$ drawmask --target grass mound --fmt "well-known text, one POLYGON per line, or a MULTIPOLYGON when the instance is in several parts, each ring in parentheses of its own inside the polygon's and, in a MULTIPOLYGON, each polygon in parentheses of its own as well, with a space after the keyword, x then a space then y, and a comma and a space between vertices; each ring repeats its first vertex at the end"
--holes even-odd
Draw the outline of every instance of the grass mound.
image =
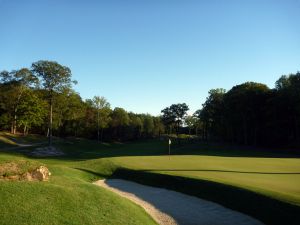
MULTIPOLYGON (((156 224, 152 218, 142 209, 134 204, 106 190, 93 185, 90 181, 101 178, 101 174, 94 171, 101 171, 108 175, 111 171, 109 162, 105 160, 100 160, 96 163, 90 162, 91 168, 84 170, 84 162, 64 161, 57 159, 40 159, 52 173, 51 178, 48 182, 30 182, 26 181, 18 182, 7 182, 0 179, 0 196, 1 202, 0 206, 1 216, 0 225, 28 225, 26 224, 37 225, 44 224, 51 225, 62 224, 79 225, 83 224, 96 225, 117 224, 140 225, 138 224, 152 225, 156 224)), ((0 163, 2 170, 2 174, 6 173, 19 175, 27 171, 29 171, 41 165, 40 161, 28 160, 20 155, 15 155, 4 153, 0 153, 0 163)))

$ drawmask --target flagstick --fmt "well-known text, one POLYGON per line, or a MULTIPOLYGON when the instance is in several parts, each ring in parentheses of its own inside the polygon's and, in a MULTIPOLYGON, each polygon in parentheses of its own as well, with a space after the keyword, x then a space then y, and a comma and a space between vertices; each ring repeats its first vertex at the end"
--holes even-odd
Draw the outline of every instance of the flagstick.
POLYGON ((170 153, 171 155, 170 147, 170 143, 169 146, 169 161, 170 159, 170 153))
POLYGON ((171 140, 169 138, 169 144, 168 142, 169 146, 169 159, 170 161, 171 151, 171 147, 170 149, 171 144, 171 140))

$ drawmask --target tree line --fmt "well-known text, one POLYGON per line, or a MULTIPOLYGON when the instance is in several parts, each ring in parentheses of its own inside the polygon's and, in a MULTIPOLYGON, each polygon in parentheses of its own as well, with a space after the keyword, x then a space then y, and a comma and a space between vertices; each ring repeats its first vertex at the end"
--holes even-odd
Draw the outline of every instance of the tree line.
POLYGON ((201 109, 197 110, 194 114, 188 116, 189 106, 184 103, 174 104, 163 109, 160 116, 154 116, 147 114, 137 114, 118 107, 112 109, 109 102, 103 97, 97 96, 91 99, 83 100, 79 94, 74 91, 73 87, 77 82, 72 80, 71 70, 67 67, 53 61, 43 61, 33 62, 30 68, 24 68, 17 70, 0 72, 0 130, 8 130, 12 133, 21 132, 25 135, 29 132, 47 135, 51 145, 52 135, 63 137, 70 136, 92 138, 99 141, 116 140, 132 140, 159 136, 163 134, 179 134, 183 133, 197 136, 206 141, 221 141, 249 145, 269 145, 300 146, 300 73, 281 76, 275 83, 275 88, 271 89, 264 84, 252 82, 248 82, 235 86, 228 91, 221 88, 210 90, 207 98, 201 109))
POLYGON ((125 109, 117 107, 112 109, 109 103, 104 97, 96 96, 94 98, 83 100, 80 95, 72 89, 72 85, 78 82, 71 80, 71 71, 69 68, 52 61, 39 61, 32 64, 31 68, 23 68, 19 70, 5 71, 0 72, 0 130, 8 130, 12 133, 22 132, 26 135, 29 132, 47 135, 49 138, 49 143, 51 146, 52 135, 63 137, 72 136, 98 139, 98 141, 109 140, 127 140, 154 137, 164 133, 164 125, 160 117, 152 116, 148 114, 138 114, 126 111, 125 109))
POLYGON ((202 138, 206 140, 216 140, 248 145, 289 146, 291 147, 300 146, 300 72, 288 75, 283 75, 276 81, 274 89, 271 89, 264 84, 252 82, 248 82, 235 86, 228 91, 221 89, 213 89, 209 91, 209 95, 203 105, 202 109, 198 111, 193 115, 201 121, 202 133, 202 138))

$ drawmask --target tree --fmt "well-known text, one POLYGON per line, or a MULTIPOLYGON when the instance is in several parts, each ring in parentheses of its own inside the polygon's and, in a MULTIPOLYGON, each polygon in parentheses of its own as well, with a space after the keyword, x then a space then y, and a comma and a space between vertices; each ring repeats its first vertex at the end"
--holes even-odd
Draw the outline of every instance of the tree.
POLYGON ((163 134, 165 132, 165 128, 161 119, 161 117, 155 117, 153 118, 154 126, 154 135, 158 135, 160 138, 161 134, 163 134))
POLYGON ((195 116, 193 115, 191 116, 187 116, 185 119, 185 123, 189 129, 189 135, 191 135, 191 130, 194 128, 196 128, 198 120, 199 119, 195 116))
POLYGON ((247 82, 242 84, 234 86, 231 90, 228 91, 224 97, 225 115, 226 127, 230 128, 230 136, 233 141, 247 145, 252 144, 256 145, 258 141, 258 137, 260 137, 265 118, 265 108, 270 91, 270 90, 266 85, 258 83, 252 82, 247 82))
POLYGON ((58 135, 62 135, 64 136, 68 135, 77 136, 82 129, 81 125, 82 121, 81 119, 85 116, 85 105, 82 100, 79 94, 73 90, 66 87, 61 93, 55 93, 53 104, 56 106, 53 110, 53 132, 57 132, 58 135))
POLYGON ((112 127, 113 128, 115 129, 117 137, 121 138, 122 134, 122 128, 123 128, 128 125, 129 125, 130 120, 127 112, 122 108, 116 107, 113 111, 111 115, 111 123, 110 123, 112 127))
POLYGON ((71 80, 71 71, 68 67, 64 66, 61 65, 54 61, 45 61, 41 60, 32 64, 32 70, 33 74, 34 74, 41 79, 41 82, 44 89, 48 92, 49 110, 49 126, 48 128, 49 132, 48 136, 49 144, 50 147, 52 144, 52 134, 53 114, 53 100, 54 94, 55 92, 60 93, 63 89, 67 88, 71 88, 72 83, 76 83, 77 82, 71 80))
POLYGON ((19 107, 18 114, 19 119, 18 123, 19 127, 23 127, 23 133, 24 135, 28 134, 29 129, 30 129, 34 126, 38 126, 42 125, 46 116, 46 109, 47 103, 38 96, 34 91, 30 90, 31 91, 27 91, 24 97, 24 101, 21 102, 19 107))
POLYGON ((107 127, 110 121, 110 114, 111 112, 110 105, 104 97, 96 96, 94 96, 93 100, 93 104, 97 111, 97 137, 98 143, 100 140, 100 128, 101 130, 101 143, 103 140, 103 129, 107 127))
POLYGON ((168 125, 171 126, 169 125, 175 124, 176 126, 176 131, 177 137, 179 132, 180 127, 182 124, 189 108, 186 104, 187 103, 183 103, 181 104, 173 104, 169 107, 166 108, 161 111, 163 113, 162 117, 164 122, 168 125))
POLYGON ((37 85, 38 84, 38 80, 36 76, 34 76, 30 70, 26 68, 23 68, 19 70, 15 70, 11 72, 3 71, 0 74, 0 76, 2 84, 6 84, 2 87, 6 87, 6 92, 5 99, 3 102, 6 106, 7 111, 9 117, 11 121, 11 134, 15 134, 17 130, 17 122, 18 112, 20 104, 24 101, 24 96, 30 89, 33 85, 37 85))
POLYGON ((280 134, 283 143, 284 142, 294 143, 296 142, 300 143, 300 119, 299 121, 300 115, 300 71, 295 74, 285 75, 281 76, 279 80, 276 83, 276 94, 274 99, 273 97, 273 103, 276 106, 272 112, 276 111, 276 116, 275 114, 276 120, 272 123, 278 125, 272 129, 277 131, 276 132, 280 134))
POLYGON ((136 139, 141 138, 144 130, 143 115, 133 114, 135 113, 129 112, 128 115, 130 119, 130 125, 129 123, 130 128, 131 136, 136 139))
POLYGON ((153 117, 151 115, 147 114, 145 114, 143 120, 144 118, 143 123, 144 131, 146 136, 148 136, 148 137, 152 135, 154 130, 154 124, 153 117))
POLYGON ((224 98, 226 91, 225 89, 219 88, 217 89, 213 89, 208 92, 209 96, 206 99, 205 103, 202 105, 203 107, 199 113, 200 118, 203 123, 203 139, 207 139, 206 140, 210 137, 220 137, 223 135, 224 131, 223 116, 224 118, 224 98))
POLYGON ((161 119, 165 126, 169 128, 168 129, 169 134, 173 133, 172 132, 172 129, 175 124, 176 120, 176 118, 171 109, 169 108, 171 107, 168 107, 164 109, 160 112, 162 113, 161 119))

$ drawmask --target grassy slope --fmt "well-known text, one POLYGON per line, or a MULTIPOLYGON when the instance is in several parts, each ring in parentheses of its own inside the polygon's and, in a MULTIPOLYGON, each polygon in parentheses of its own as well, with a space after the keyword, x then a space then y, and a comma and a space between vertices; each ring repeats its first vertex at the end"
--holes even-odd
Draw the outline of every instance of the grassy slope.
POLYGON ((30 135, 24 136, 21 134, 16 134, 14 135, 7 132, 0 132, 0 148, 9 147, 13 147, 18 145, 19 144, 31 144, 43 142, 47 141, 47 139, 38 135, 30 135))
MULTIPOLYGON (((26 224, 45 224, 49 225, 54 224, 156 224, 141 208, 126 200, 110 192, 91 184, 91 180, 95 178, 95 175, 76 169, 71 168, 72 162, 66 163, 59 160, 39 160, 46 163, 53 175, 49 182, 15 182, 0 181, 0 192, 1 202, 0 206, 1 216, 0 224, 19 224, 17 225, 26 224)), ((24 159, 24 157, 15 155, 0 153, 0 163, 9 160, 17 160, 24 159)), ((98 162, 98 168, 102 167, 101 171, 106 171, 108 166, 104 163, 98 162)))
MULTIPOLYGON (((215 181, 245 188, 268 196, 299 205, 300 201, 299 185, 300 159, 280 153, 242 150, 238 148, 230 150, 226 147, 202 145, 195 144, 173 149, 173 153, 178 155, 170 158, 166 157, 167 147, 162 143, 157 141, 145 142, 139 142, 128 144, 99 144, 91 141, 81 140, 73 140, 57 145, 68 154, 62 158, 42 159, 37 159, 48 166, 54 175, 49 183, 40 183, 0 182, 1 203, 3 198, 4 204, 0 204, 0 209, 4 214, 3 224, 20 224, 24 223, 39 224, 42 218, 47 217, 47 224, 63 223, 70 224, 150 224, 155 223, 140 208, 118 197, 111 193, 93 186, 89 181, 103 177, 110 176, 118 166, 123 166, 128 168, 158 173, 169 174, 215 181), (45 203, 46 208, 41 214, 33 213, 35 207, 39 208, 45 203), (10 219, 22 211, 20 218, 10 219), (24 212, 22 204, 26 206, 24 212), (16 198, 10 198, 13 194, 16 198)), ((0 153, 0 164, 3 160, 24 158, 21 156, 15 156, 11 153, 7 154, 0 153)))

